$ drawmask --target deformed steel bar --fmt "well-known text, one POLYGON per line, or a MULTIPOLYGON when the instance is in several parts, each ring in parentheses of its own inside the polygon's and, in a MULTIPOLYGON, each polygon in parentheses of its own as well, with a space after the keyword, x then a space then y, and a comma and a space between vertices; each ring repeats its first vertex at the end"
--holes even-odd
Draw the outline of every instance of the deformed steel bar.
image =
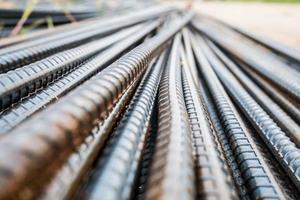
POLYGON ((92 174, 92 177, 86 192, 86 199, 98 199, 104 196, 112 200, 115 199, 128 199, 133 196, 133 189, 141 159, 143 149, 145 144, 146 134, 148 132, 150 119, 152 114, 156 95, 165 61, 165 54, 163 54, 144 77, 119 124, 115 130, 111 139, 105 150, 103 157, 100 162, 99 167, 96 172, 92 174))
POLYGON ((143 43, 128 53, 123 56, 117 61, 71 92, 49 107, 27 120, 8 134, 1 138, 0 143, 0 186, 0 198, 8 199, 23 193, 28 183, 34 180, 36 174, 40 177, 46 174, 41 173, 46 169, 48 177, 57 170, 68 158, 75 147, 81 144, 95 126, 97 124, 105 119, 129 86, 142 75, 150 61, 165 48, 172 37, 185 25, 190 21, 193 15, 191 12, 180 18, 174 19, 172 23, 153 38, 149 39, 147 43, 143 43), (51 169, 47 167, 51 164, 51 169))
MULTIPOLYGON (((13 70, 25 65, 33 62, 38 61, 48 56, 50 56, 58 52, 76 47, 81 44, 85 45, 84 43, 88 42, 87 38, 95 37, 95 35, 91 30, 83 34, 74 36, 70 36, 59 40, 55 40, 48 43, 47 42, 25 49, 23 49, 8 53, 4 55, 1 55, 0 66, 0 73, 5 73, 11 70, 13 70)), ((103 33, 102 37, 119 29, 110 29, 110 27, 107 27, 108 30, 103 29, 99 29, 93 32, 99 32, 103 33)))
POLYGON ((199 79, 197 70, 195 66, 197 66, 196 65, 192 48, 191 43, 191 33, 189 29, 187 28, 183 28, 182 32, 184 44, 184 48, 186 52, 187 62, 187 63, 190 67, 191 65, 192 77, 197 87, 198 85, 199 79))
POLYGON ((60 28, 60 27, 50 30, 50 36, 48 32, 43 33, 38 37, 30 37, 26 40, 10 47, 4 48, 0 50, 0 55, 2 55, 20 50, 29 48, 40 44, 47 43, 60 39, 64 39, 70 36, 76 36, 83 33, 90 31, 95 31, 95 29, 103 29, 103 27, 117 27, 117 24, 124 24, 133 25, 137 23, 149 20, 154 19, 164 14, 168 14, 170 12, 175 10, 169 7, 158 7, 152 7, 148 9, 116 17, 98 18, 93 19, 82 22, 78 22, 82 25, 77 28, 75 24, 71 24, 65 27, 60 28))
MULTIPOLYGON (((21 66, 41 59, 58 52, 64 50, 74 47, 89 41, 94 38, 98 38, 112 33, 123 28, 134 25, 153 18, 153 13, 150 12, 150 14, 145 13, 138 15, 138 14, 121 18, 114 20, 95 23, 88 26, 83 26, 83 28, 79 28, 69 31, 63 32, 59 34, 55 34, 51 36, 23 43, 6 48, 0 50, 0 73, 3 73, 21 66)), ((154 14, 154 18, 157 14, 161 14, 161 10, 160 12, 154 14)), ((166 9, 161 9, 166 12, 166 9)))
POLYGON ((67 162, 56 175, 55 177, 47 187, 46 189, 42 188, 45 192, 40 198, 44 200, 61 199, 69 199, 74 197, 74 194, 77 194, 76 190, 80 187, 82 182, 89 171, 92 170, 94 162, 98 157, 104 147, 106 142, 110 136, 113 130, 120 119, 131 99, 140 81, 136 80, 127 90, 117 103, 113 109, 110 115, 101 123, 92 130, 92 135, 86 138, 86 141, 80 146, 78 151, 72 154, 67 162))
MULTIPOLYGON (((62 25, 59 26, 51 29, 45 29, 28 34, 22 35, 18 35, 16 36, 3 39, 0 40, 0 50, 1 54, 6 53, 13 50, 13 48, 8 46, 15 46, 20 43, 24 43, 30 41, 36 40, 42 38, 48 37, 54 34, 58 34, 63 31, 68 31, 92 24, 99 20, 101 20, 101 18, 90 18, 92 19, 87 19, 79 22, 77 23, 73 23, 62 25), (2 49, 6 49, 5 51, 2 49)), ((26 44, 29 45, 30 43, 26 44)))
POLYGON ((201 18, 205 18, 214 21, 216 21, 219 25, 228 27, 248 38, 261 45, 275 52, 284 57, 288 60, 292 60, 300 64, 300 53, 299 51, 295 49, 278 42, 266 37, 259 35, 247 30, 234 26, 225 22, 212 17, 206 16, 201 15, 201 18))
POLYGON ((193 27, 202 32, 209 38, 236 57, 242 62, 246 64, 251 67, 265 77, 270 80, 284 91, 290 95, 298 102, 300 101, 300 82, 299 78, 300 72, 288 66, 284 66, 284 63, 280 62, 274 58, 274 56, 250 43, 245 41, 240 37, 226 30, 223 31, 224 34, 219 34, 217 30, 214 26, 204 23, 198 22, 193 21, 193 27), (223 37, 225 33, 227 37, 223 37), (272 68, 269 67, 271 64, 272 68))
POLYGON ((291 117, 293 117, 296 122, 300 123, 300 111, 298 107, 292 103, 277 89, 273 86, 268 83, 267 81, 257 74, 252 70, 243 64, 237 61, 241 67, 262 89, 275 101, 284 109, 288 112, 291 117))
MULTIPOLYGON (((67 37, 49 42, 45 42, 41 44, 28 48, 15 51, 1 55, 0 60, 0 73, 4 73, 18 68, 27 64, 35 62, 60 51, 75 48, 79 45, 84 46, 88 44, 83 44, 89 41, 88 38, 96 37, 97 33, 102 34, 102 38, 109 33, 112 33, 116 31, 121 28, 112 28, 108 26, 102 29, 97 29, 93 31, 88 31, 82 34, 67 37)), ((90 42, 93 44, 94 41, 90 42)))
POLYGON ((84 64, 60 79, 52 83, 48 86, 44 88, 36 93, 26 98, 19 103, 7 109, 1 114, 0 119, 0 134, 8 133, 12 128, 31 115, 64 95, 97 73, 109 64, 113 62, 120 55, 127 51, 132 46, 138 44, 139 41, 149 34, 156 28, 156 24, 150 24, 147 26, 143 27, 143 29, 131 35, 130 37, 115 44, 84 64))
POLYGON ((243 30, 239 28, 230 26, 232 27, 231 28, 247 37, 264 46, 285 57, 290 60, 296 61, 297 63, 296 67, 297 66, 299 66, 300 62, 300 51, 297 50, 287 46, 283 44, 276 41, 274 41, 266 37, 260 36, 250 32, 250 31, 243 30))
POLYGON ((208 90, 207 84, 206 84, 201 75, 201 79, 199 81, 199 94, 203 102, 203 107, 208 117, 207 119, 211 125, 212 129, 214 129, 216 133, 216 138, 215 140, 219 142, 220 146, 220 149, 226 160, 233 179, 235 183, 237 190, 237 196, 245 200, 249 200, 250 199, 247 192, 241 173, 238 167, 238 164, 233 154, 233 152, 226 137, 226 135, 223 128, 220 120, 218 116, 217 109, 213 102, 213 100, 208 90))
POLYGON ((200 69, 209 88, 217 109, 218 116, 224 129, 224 132, 231 148, 236 161, 249 196, 254 199, 262 199, 266 198, 279 199, 283 199, 283 194, 272 175, 262 157, 255 147, 255 145, 248 133, 237 116, 235 111, 220 81, 214 72, 209 59, 207 59, 207 49, 204 45, 204 41, 199 40, 202 38, 197 38, 198 44, 193 46, 195 51, 196 57, 200 65, 200 69))
POLYGON ((134 193, 132 199, 142 200, 145 199, 145 194, 146 194, 149 177, 150 169, 151 164, 153 160, 154 151, 156 146, 156 142, 158 126, 158 100, 156 96, 152 115, 150 121, 150 126, 149 133, 147 133, 147 137, 145 146, 143 150, 142 155, 141 165, 139 169, 138 176, 136 184, 134 193))
POLYGON ((173 42, 167 65, 164 71, 159 90, 159 120, 157 142, 156 148, 153 157, 153 161, 150 172, 148 190, 146 194, 146 200, 159 199, 193 199, 195 196, 194 175, 193 174, 194 166, 192 154, 191 131, 189 126, 187 112, 184 103, 181 81, 180 56, 181 35, 177 34, 173 42), (182 184, 178 184, 178 180, 180 180, 182 184))
POLYGON ((197 199, 237 199, 235 188, 234 184, 230 178, 230 173, 228 170, 227 164, 224 158, 218 151, 218 146, 216 145, 214 137, 216 134, 209 124, 205 113, 202 107, 202 103, 198 92, 199 90, 193 79, 192 71, 196 71, 195 66, 189 65, 184 50, 181 51, 182 67, 182 72, 183 92, 190 125, 192 133, 192 138, 194 150, 195 169, 197 186, 197 199))
POLYGON ((234 76, 233 76, 220 61, 219 63, 203 40, 202 45, 206 50, 206 56, 208 56, 212 66, 226 88, 229 93, 252 124, 270 150, 277 159, 281 164, 284 169, 286 170, 287 174, 294 183, 298 189, 300 186, 300 150, 296 146, 277 125, 273 120, 260 106, 246 91, 240 84, 234 76))
POLYGON ((210 41, 206 41, 210 47, 225 65, 235 76, 241 83, 244 87, 262 107, 267 111, 281 128, 286 131, 295 143, 299 146, 300 142, 300 128, 298 124, 266 94, 250 79, 241 71, 237 65, 233 62, 212 43, 210 41))
POLYGON ((193 14, 166 7, 139 10, 131 14, 100 21, 96 18, 83 22, 81 27, 73 25, 38 34, 27 39, 16 40, 16 44, 0 49, 0 53, 13 54, 53 42, 97 32, 103 27, 107 29, 120 26, 111 32, 110 36, 92 36, 66 48, 42 57, 28 65, 0 74, 0 185, 0 199, 41 199, 45 200, 60 199, 144 199, 148 200, 165 199, 244 199, 297 199, 300 192, 300 127, 299 100, 297 96, 300 71, 295 66, 296 60, 246 36, 229 27, 205 18, 193 18, 193 14))
MULTIPOLYGON (((64 51, 49 57, 37 62, 9 72, 4 74, 0 74, 0 109, 2 110, 10 106, 14 103, 18 101, 22 98, 37 91, 37 90, 46 86, 50 83, 77 68, 88 59, 115 43, 123 39, 141 28, 140 25, 136 27, 130 28, 109 36, 93 42, 88 43, 70 50, 64 51)), ((151 30, 159 26, 159 22, 154 22, 149 25, 151 30)), ((148 29, 147 25, 142 27, 148 29)))

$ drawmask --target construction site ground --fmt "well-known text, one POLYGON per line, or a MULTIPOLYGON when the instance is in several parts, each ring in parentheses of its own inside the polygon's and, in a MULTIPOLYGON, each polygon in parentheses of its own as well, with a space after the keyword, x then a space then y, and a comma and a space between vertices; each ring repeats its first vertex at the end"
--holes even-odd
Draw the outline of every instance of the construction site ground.
MULTIPOLYGON (((202 2, 192 1, 193 7, 198 13, 209 15, 230 24, 250 31, 258 34, 266 36, 276 41, 282 42, 282 43, 294 48, 300 50, 300 4, 294 3, 274 3, 252 2, 202 2)), ((187 6, 188 2, 185 3, 179 2, 177 3, 183 6, 187 6)))

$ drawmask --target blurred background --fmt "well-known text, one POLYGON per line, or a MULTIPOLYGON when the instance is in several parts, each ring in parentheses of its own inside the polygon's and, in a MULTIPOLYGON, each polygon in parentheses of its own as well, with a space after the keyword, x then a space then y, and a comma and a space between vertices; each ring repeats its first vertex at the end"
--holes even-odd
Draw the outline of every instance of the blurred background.
POLYGON ((300 0, 227 0, 223 1, 183 0, 172 1, 168 0, 0 0, 0 40, 4 38, 16 36, 51 28, 69 23, 75 23, 81 20, 85 20, 91 17, 115 15, 146 7, 153 5, 166 4, 192 9, 199 13, 211 16, 229 24, 270 38, 283 43, 296 49, 300 49, 300 0))

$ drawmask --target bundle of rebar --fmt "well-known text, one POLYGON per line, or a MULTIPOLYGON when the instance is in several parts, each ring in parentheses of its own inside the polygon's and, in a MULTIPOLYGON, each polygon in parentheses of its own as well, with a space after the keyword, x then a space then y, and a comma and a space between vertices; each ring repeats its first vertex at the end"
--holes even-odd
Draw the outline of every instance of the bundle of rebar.
POLYGON ((127 14, 106 18, 97 18, 68 25, 38 34, 31 35, 3 43, 0 52, 0 199, 115 199, 161 199, 174 200, 179 199, 300 199, 300 75, 300 53, 282 45, 193 12, 169 7, 152 7, 127 14))

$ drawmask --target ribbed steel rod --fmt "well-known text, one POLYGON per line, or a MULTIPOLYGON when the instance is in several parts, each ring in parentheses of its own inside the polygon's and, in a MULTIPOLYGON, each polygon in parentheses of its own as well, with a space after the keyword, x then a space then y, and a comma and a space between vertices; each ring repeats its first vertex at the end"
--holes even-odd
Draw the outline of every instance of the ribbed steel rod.
POLYGON ((299 174, 300 170, 300 151, 295 145, 277 125, 272 119, 260 106, 246 91, 238 82, 234 77, 213 55, 206 45, 202 41, 202 43, 206 50, 206 54, 211 62, 214 69, 220 78, 222 82, 231 95, 242 110, 251 122, 258 132, 264 141, 280 163, 287 172, 287 174, 298 188, 300 188, 300 178, 299 174))
POLYGON ((297 145, 299 146, 300 142, 300 126, 283 110, 268 96, 250 79, 227 57, 214 45, 210 42, 208 42, 208 43, 213 50, 220 59, 226 66, 237 78, 247 90, 260 105, 270 114, 279 125, 282 129, 284 129, 297 145))
POLYGON ((181 42, 181 36, 179 33, 174 39, 168 62, 163 74, 159 92, 159 121, 157 141, 157 145, 155 150, 153 162, 151 166, 150 177, 148 189, 146 196, 146 200, 163 199, 193 199, 195 195, 194 179, 193 172, 194 166, 192 154, 191 131, 189 126, 187 112, 184 103, 181 81, 180 58, 179 53, 181 42), (182 184, 177 184, 177 180, 181 180, 182 184))
POLYGON ((193 24, 196 29, 204 33, 208 37, 220 45, 225 49, 238 58, 242 62, 247 64, 255 70, 271 81, 295 99, 295 101, 300 102, 300 79, 299 81, 300 72, 290 67, 285 65, 267 52, 246 41, 240 42, 238 41, 243 41, 243 39, 232 33, 227 30, 222 31, 224 34, 219 34, 218 29, 212 25, 207 25, 209 24, 195 22, 193 24), (227 37, 224 37, 225 33, 227 37), (268 67, 272 65, 272 68, 268 67))
POLYGON ((84 138, 88 136, 97 123, 103 121, 110 112, 115 104, 126 90, 136 79, 141 77, 152 58, 161 52, 171 38, 185 25, 191 20, 192 14, 188 14, 180 18, 175 19, 170 26, 151 39, 146 43, 140 45, 111 65, 70 93, 57 102, 20 125, 9 134, 1 138, 0 143, 0 168, 1 172, 0 179, 0 198, 8 198, 21 195, 28 183, 33 181, 36 175, 43 176, 41 172, 47 169, 48 173, 43 174, 49 176, 55 172, 69 156, 73 148, 81 144, 84 138), (46 167, 51 163, 51 168, 46 167), (38 144, 33 146, 32 142, 38 144), (15 141, 17 136, 18 142, 15 141))
POLYGON ((257 150, 247 131, 242 125, 235 112, 221 83, 212 68, 210 63, 212 60, 206 58, 207 48, 205 48, 204 43, 198 37, 198 46, 194 45, 196 57, 200 63, 200 68, 202 73, 209 88, 215 103, 219 117, 224 129, 224 132, 231 147, 236 160, 249 196, 255 199, 265 199, 269 198, 280 199, 284 197, 281 191, 264 162, 262 157, 257 150))
MULTIPOLYGON (((39 89, 45 87, 53 81, 58 79, 64 75, 77 68, 88 59, 93 56, 120 40, 125 38, 140 28, 138 27, 134 27, 127 30, 125 30, 110 36, 101 39, 93 42, 88 43, 70 50, 64 51, 39 61, 15 70, 10 71, 4 74, 0 74, 0 111, 10 106, 18 101, 22 98, 34 93, 39 89)), ((156 27, 160 24, 154 22, 154 27, 156 27)))
POLYGON ((148 25, 143 27, 143 29, 132 35, 126 39, 119 42, 115 44, 111 47, 105 50, 101 53, 88 61, 84 64, 78 68, 66 75, 62 78, 52 83, 48 86, 39 91, 35 94, 21 101, 20 103, 16 104, 3 112, 0 117, 0 134, 8 133, 8 131, 14 127, 19 123, 31 115, 64 95, 69 92, 73 89, 81 84, 92 76, 98 72, 102 70, 109 64, 110 64, 118 57, 133 45, 137 44, 141 39, 152 32, 157 27, 158 23, 152 23, 148 25))
POLYGON ((183 92, 191 129, 192 133, 192 138, 194 149, 196 181, 197 181, 197 198, 202 199, 202 198, 209 199, 237 199, 234 188, 235 187, 232 181, 229 177, 228 169, 224 158, 218 150, 218 146, 215 142, 214 138, 216 134, 209 124, 205 113, 201 105, 203 105, 200 99, 199 92, 198 94, 199 89, 193 80, 192 71, 193 67, 196 72, 195 66, 190 66, 187 61, 187 58, 183 49, 181 49, 182 69, 183 92))

